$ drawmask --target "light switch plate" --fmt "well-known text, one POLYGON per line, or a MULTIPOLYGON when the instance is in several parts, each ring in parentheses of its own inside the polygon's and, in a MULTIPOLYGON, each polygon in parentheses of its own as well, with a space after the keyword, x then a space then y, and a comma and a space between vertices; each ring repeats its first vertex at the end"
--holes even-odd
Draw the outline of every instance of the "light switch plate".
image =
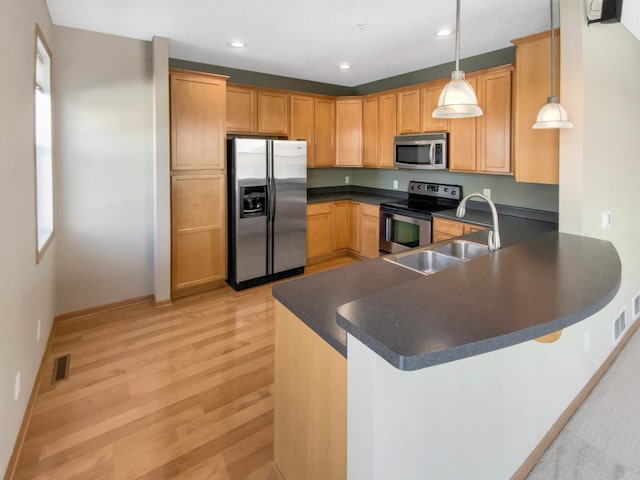
POLYGON ((605 211, 601 213, 601 226, 602 230, 608 229, 611 225, 611 211, 605 211))
POLYGON ((349 184, 350 182, 350 178, 349 176, 345 176, 344 179, 345 184, 349 184))
POLYGON ((487 188, 486 188, 484 189, 483 190, 483 195, 490 199, 491 199, 491 190, 487 188))
POLYGON ((398 180, 393 180, 393 189, 398 189, 398 180))

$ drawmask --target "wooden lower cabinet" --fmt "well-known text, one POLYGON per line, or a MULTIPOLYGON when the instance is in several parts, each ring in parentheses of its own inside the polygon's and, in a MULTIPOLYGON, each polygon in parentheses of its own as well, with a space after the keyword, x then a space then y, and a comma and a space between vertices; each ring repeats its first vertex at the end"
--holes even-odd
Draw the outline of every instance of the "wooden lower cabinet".
POLYGON ((461 236, 467 234, 486 229, 486 227, 479 226, 474 224, 446 219, 438 218, 433 218, 433 243, 461 236))
POLYGON ((192 175, 172 175, 172 293, 216 281, 223 281, 226 277, 226 176, 224 172, 192 175))
POLYGON ((375 258, 379 256, 379 206, 370 204, 360 203, 360 210, 359 224, 360 234, 360 255, 367 258, 375 258))
POLYGON ((338 253, 350 253, 360 257, 373 258, 378 257, 379 229, 379 206, 345 200, 341 201, 311 204, 307 205, 307 264, 316 263, 338 253))
POLYGON ((307 258, 307 263, 311 261, 331 255, 332 251, 331 228, 331 203, 307 204, 307 240, 306 244, 307 258))
POLYGON ((275 306, 276 327, 274 409, 274 462, 285 480, 346 480, 347 440, 347 360, 277 300, 275 306))

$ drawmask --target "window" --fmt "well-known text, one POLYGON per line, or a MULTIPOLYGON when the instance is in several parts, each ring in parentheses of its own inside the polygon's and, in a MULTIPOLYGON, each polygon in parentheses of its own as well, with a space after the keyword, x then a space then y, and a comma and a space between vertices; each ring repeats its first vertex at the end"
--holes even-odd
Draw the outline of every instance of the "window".
POLYGON ((40 29, 36 26, 35 90, 35 167, 36 189, 36 232, 37 250, 36 261, 39 262, 42 258, 53 238, 54 231, 53 174, 52 125, 51 76, 51 53, 40 29))

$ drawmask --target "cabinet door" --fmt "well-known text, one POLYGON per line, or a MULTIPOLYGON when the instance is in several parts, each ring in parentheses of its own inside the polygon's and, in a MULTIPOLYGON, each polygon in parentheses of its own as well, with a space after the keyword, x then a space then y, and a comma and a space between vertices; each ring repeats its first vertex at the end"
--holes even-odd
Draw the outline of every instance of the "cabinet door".
POLYGON ((483 115, 477 118, 477 165, 478 171, 490 173, 511 173, 511 98, 512 66, 501 69, 482 74, 477 77, 478 96, 483 115))
POLYGON ((359 96, 358 98, 341 98, 336 100, 336 166, 362 166, 362 100, 359 96))
POLYGON ((226 175, 222 172, 218 174, 206 175, 178 175, 172 177, 172 290, 174 291, 226 278, 226 191, 225 187, 226 175))
MULTIPOLYGON (((513 141, 515 181, 535 183, 559 184, 559 129, 531 129, 539 110, 545 103, 550 91, 550 33, 549 31, 514 41, 516 48, 513 141)), ((555 59, 556 89, 560 84, 560 40, 559 31, 555 30, 555 59)))
POLYGON ((172 170, 225 169, 225 161, 226 77, 207 75, 170 73, 171 165, 172 170))
POLYGON ((290 98, 290 140, 307 140, 307 166, 311 167, 314 166, 314 98, 309 96, 292 95, 290 98))
POLYGON ((335 165, 335 99, 315 98, 315 166, 320 166, 327 167, 335 165))
POLYGON ((394 142, 396 123, 396 95, 392 93, 390 94, 384 94, 379 97, 379 111, 378 134, 378 166, 386 168, 394 168, 394 142))
MULTIPOLYGON (((450 128, 449 147, 449 169, 452 171, 464 171, 471 172, 476 171, 476 141, 477 137, 476 130, 476 116, 469 118, 456 118, 449 121, 450 128)), ((477 83, 475 77, 467 77, 467 79, 476 92, 477 90, 477 83)))
POLYGON ((360 203, 360 254, 367 258, 375 258, 379 256, 379 206, 366 204, 360 203))
POLYGON ((360 204, 356 202, 348 202, 348 248, 356 253, 360 252, 360 204))
POLYGON ((369 97, 365 97, 363 101, 363 166, 368 167, 374 167, 378 165, 378 140, 379 136, 378 129, 378 105, 379 99, 376 95, 369 97))
POLYGON ((449 119, 435 118, 432 115, 433 111, 437 108, 440 95, 443 89, 448 82, 448 79, 429 83, 421 89, 421 97, 422 105, 421 110, 422 114, 421 129, 424 132, 441 132, 449 130, 449 119))
POLYGON ((327 256, 332 253, 331 230, 331 203, 322 203, 320 204, 311 204, 307 206, 307 260, 327 256))
POLYGON ((332 250, 334 252, 349 248, 349 215, 348 206, 350 202, 345 201, 343 202, 333 202, 331 205, 331 228, 332 250))
POLYGON ((441 237, 450 238, 460 236, 464 234, 464 223, 456 221, 446 219, 438 218, 433 218, 433 233, 434 239, 437 235, 441 237))
POLYGON ((280 93, 261 91, 257 91, 257 121, 258 133, 288 135, 288 97, 285 93, 280 93))
POLYGON ((420 133, 420 119, 421 115, 420 108, 420 89, 418 88, 409 90, 405 90, 397 93, 397 134, 420 133))
POLYGON ((235 85, 227 85, 227 131, 231 132, 246 133, 251 133, 256 131, 256 89, 235 85))

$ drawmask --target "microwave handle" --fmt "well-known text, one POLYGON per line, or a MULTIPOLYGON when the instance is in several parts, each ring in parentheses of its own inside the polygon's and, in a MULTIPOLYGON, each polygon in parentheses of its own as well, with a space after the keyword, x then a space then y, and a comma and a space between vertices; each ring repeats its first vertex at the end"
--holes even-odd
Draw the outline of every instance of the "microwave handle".
POLYGON ((431 143, 430 147, 430 151, 429 156, 430 156, 429 160, 429 164, 433 166, 435 165, 435 143, 431 143))

